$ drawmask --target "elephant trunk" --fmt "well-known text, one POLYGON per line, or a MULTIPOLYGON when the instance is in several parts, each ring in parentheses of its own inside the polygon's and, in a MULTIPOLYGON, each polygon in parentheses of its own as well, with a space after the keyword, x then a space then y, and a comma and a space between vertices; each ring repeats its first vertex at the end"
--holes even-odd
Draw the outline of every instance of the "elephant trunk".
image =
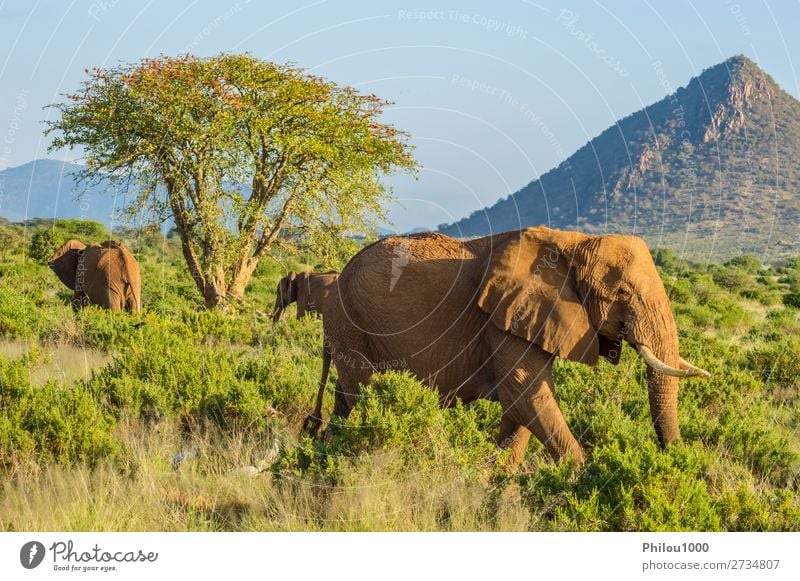
POLYGON ((678 391, 678 377, 694 373, 687 370, 681 371, 681 359, 679 355, 677 331, 669 304, 665 301, 658 307, 646 307, 642 310, 646 313, 634 322, 629 338, 630 342, 639 350, 648 365, 647 370, 648 392, 652 421, 662 448, 680 438, 680 432, 677 415, 678 391))
POLYGON ((287 306, 284 302, 282 282, 278 286, 276 292, 276 298, 274 307, 272 312, 271 317, 273 323, 277 323, 280 319, 287 306))
POLYGON ((678 385, 678 378, 661 373, 648 367, 647 374, 648 390, 652 420, 660 445, 664 447, 680 438, 680 430, 677 417, 678 385))

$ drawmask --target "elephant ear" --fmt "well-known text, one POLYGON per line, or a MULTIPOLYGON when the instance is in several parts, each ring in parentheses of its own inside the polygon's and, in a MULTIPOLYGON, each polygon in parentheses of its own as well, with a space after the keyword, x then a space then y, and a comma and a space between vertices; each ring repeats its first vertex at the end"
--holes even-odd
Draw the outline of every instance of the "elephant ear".
POLYGON ((494 249, 488 261, 478 300, 479 307, 490 315, 491 321, 498 327, 539 346, 546 351, 567 359, 593 365, 597 363, 599 352, 598 335, 590 323, 588 313, 579 296, 571 258, 571 248, 583 238, 583 234, 559 232, 544 228, 531 228, 509 236, 494 249))
POLYGON ((297 300, 297 274, 293 271, 282 279, 281 288, 281 293, 284 306, 290 304, 297 300))
POLYGON ((65 243, 53 254, 48 263, 49 266, 66 286, 70 289, 74 291, 76 287, 76 278, 79 259, 86 246, 86 245, 77 240, 70 240, 65 243))

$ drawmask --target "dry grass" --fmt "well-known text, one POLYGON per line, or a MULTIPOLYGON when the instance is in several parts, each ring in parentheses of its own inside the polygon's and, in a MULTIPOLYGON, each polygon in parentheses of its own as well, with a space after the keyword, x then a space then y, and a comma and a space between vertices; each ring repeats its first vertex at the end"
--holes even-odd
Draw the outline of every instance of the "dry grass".
MULTIPOLYGON (((111 355, 101 350, 91 348, 79 347, 69 344, 47 345, 41 348, 45 356, 43 362, 38 362, 30 371, 31 383, 39 385, 51 379, 67 384, 80 380, 87 380, 91 378, 92 372, 98 370, 109 363, 112 359, 111 355)), ((27 353, 38 344, 16 339, 0 338, 0 356, 9 360, 16 359, 27 353)))
POLYGON ((489 530, 524 531, 531 527, 531 514, 524 504, 514 483, 497 486, 458 479, 442 480, 442 473, 414 474, 399 479, 383 469, 389 462, 385 456, 379 456, 369 469, 355 473, 350 481, 335 486, 288 478, 273 478, 269 470, 253 475, 242 474, 239 469, 254 458, 260 448, 237 436, 209 437, 181 445, 177 434, 167 428, 148 434, 135 424, 120 434, 131 451, 131 471, 122 471, 108 464, 92 470, 84 466, 67 467, 56 464, 20 467, 13 476, 0 481, 0 530, 127 531, 380 531, 434 530, 475 531, 489 530), (196 454, 174 470, 171 461, 177 451, 197 446, 196 454))

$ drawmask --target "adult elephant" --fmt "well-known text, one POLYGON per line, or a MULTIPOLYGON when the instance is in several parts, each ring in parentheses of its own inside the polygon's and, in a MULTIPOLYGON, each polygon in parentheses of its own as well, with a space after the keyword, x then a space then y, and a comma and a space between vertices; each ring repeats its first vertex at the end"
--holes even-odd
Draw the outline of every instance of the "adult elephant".
POLYGON ((88 246, 77 240, 68 240, 50 257, 49 266, 66 286, 74 292, 72 304, 76 310, 88 303, 95 304, 114 311, 122 311, 135 312, 140 310, 141 282, 138 262, 122 243, 111 240, 88 246))
POLYGON ((345 418, 352 409, 361 384, 366 384, 373 372, 391 367, 406 368, 437 391, 445 405, 457 396, 466 402, 482 397, 500 400, 503 411, 498 443, 511 447, 514 466, 520 462, 532 432, 556 461, 569 454, 580 464, 584 459, 583 450, 565 422, 556 399, 551 370, 555 356, 595 366, 601 356, 615 364, 619 361, 622 339, 639 351, 648 366, 647 378, 652 421, 662 447, 680 438, 677 416, 678 377, 709 375, 679 357, 678 336, 667 295, 645 243, 635 236, 592 236, 537 227, 462 242, 436 233, 384 239, 362 250, 346 266, 329 296, 324 321, 326 343, 323 377, 315 411, 305 425, 314 434, 321 424, 321 397, 331 358, 338 372, 334 413, 345 418))
POLYGON ((321 313, 327 296, 332 286, 340 274, 332 271, 325 273, 304 272, 300 273, 290 272, 279 281, 276 292, 276 301, 272 316, 274 322, 278 321, 287 307, 293 302, 297 302, 297 319, 301 318, 308 313, 321 313))

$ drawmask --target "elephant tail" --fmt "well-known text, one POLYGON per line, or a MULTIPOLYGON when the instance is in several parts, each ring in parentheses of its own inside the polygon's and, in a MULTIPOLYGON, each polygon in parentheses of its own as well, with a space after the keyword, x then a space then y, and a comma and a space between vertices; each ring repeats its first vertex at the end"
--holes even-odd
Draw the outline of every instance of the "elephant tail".
POLYGON ((130 313, 138 312, 140 309, 140 302, 138 294, 129 281, 124 281, 124 310, 130 313))
POLYGON ((130 313, 138 312, 141 308, 141 284, 138 264, 133 256, 123 247, 120 255, 122 259, 123 266, 121 270, 121 276, 123 287, 123 306, 124 310, 130 313))
POLYGON ((322 423, 322 408, 324 392, 329 373, 332 355, 327 339, 325 340, 323 350, 323 360, 322 375, 319 384, 317 398, 315 408, 311 415, 306 418, 303 424, 303 432, 315 438, 318 436, 322 423))

